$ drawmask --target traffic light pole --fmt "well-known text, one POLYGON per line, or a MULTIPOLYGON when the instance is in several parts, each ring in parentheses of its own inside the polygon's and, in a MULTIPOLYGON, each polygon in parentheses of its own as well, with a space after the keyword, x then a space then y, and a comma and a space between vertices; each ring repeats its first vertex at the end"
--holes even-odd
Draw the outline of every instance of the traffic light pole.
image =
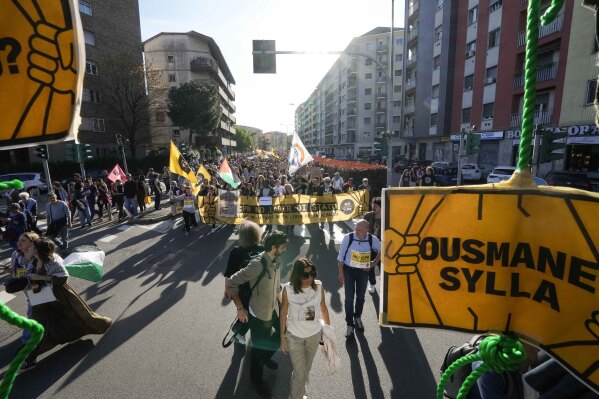
POLYGON ((460 134, 460 138, 458 156, 458 161, 457 182, 456 181, 457 186, 461 186, 462 174, 462 158, 464 150, 464 140, 466 136, 466 133, 462 132, 460 134))
POLYGON ((122 158, 124 166, 124 170, 125 174, 128 174, 128 169, 124 147, 124 142, 123 144, 122 136, 119 134, 116 135, 116 136, 118 147, 119 145, 119 150, 121 153, 122 158))

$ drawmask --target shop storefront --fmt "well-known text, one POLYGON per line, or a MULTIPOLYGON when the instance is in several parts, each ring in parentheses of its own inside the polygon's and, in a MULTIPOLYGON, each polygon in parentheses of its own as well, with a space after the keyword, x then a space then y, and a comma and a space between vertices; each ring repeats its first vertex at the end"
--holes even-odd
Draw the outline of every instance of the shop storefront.
MULTIPOLYGON (((473 132, 481 135, 480 138, 480 142, 479 153, 472 156, 468 157, 466 161, 469 162, 477 163, 480 168, 487 173, 499 164, 499 155, 500 149, 499 144, 504 138, 504 131, 485 131, 483 132, 473 132)), ((457 161, 458 155, 460 137, 459 133, 451 136, 451 140, 454 144, 453 148, 454 150, 454 156, 457 161)))

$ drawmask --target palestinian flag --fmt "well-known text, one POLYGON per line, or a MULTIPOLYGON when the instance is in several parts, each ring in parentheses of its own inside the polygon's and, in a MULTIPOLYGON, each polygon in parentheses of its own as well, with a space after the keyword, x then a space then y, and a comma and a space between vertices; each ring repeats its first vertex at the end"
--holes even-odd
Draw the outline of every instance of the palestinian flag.
POLYGON ((103 265, 105 257, 105 253, 94 245, 82 245, 75 248, 64 260, 64 265, 70 276, 94 282, 101 282, 104 270, 103 265))
POLYGON ((234 189, 238 187, 241 182, 239 178, 232 171, 229 166, 227 159, 225 158, 222 163, 218 172, 220 177, 234 189))

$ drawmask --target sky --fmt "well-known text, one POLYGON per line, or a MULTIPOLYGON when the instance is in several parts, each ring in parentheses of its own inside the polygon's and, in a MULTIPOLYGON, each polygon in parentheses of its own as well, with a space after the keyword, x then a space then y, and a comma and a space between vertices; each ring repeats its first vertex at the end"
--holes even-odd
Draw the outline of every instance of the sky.
MULTIPOLYGON (((219 0, 139 0, 140 8, 142 41, 160 32, 185 32, 193 30, 213 38, 218 45, 236 82, 234 86, 237 124, 255 127, 267 131, 280 131, 292 133, 294 128, 294 113, 297 106, 306 100, 338 57, 337 55, 277 55, 277 74, 254 74, 252 70, 252 40, 268 39, 276 41, 277 50, 296 51, 339 51, 344 49, 354 37, 359 36, 378 26, 391 26, 391 0, 219 0)), ((395 1, 395 27, 403 27, 404 1, 395 1)))

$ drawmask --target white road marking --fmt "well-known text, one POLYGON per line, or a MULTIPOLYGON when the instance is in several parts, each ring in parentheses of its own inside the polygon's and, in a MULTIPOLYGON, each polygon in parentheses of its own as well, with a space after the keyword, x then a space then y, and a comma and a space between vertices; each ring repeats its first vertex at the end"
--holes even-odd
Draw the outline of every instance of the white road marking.
POLYGON ((118 237, 115 235, 107 235, 107 236, 100 238, 98 241, 107 243, 112 241, 118 237))
POLYGON ((161 233, 165 233, 172 229, 174 222, 173 220, 166 220, 168 221, 164 221, 157 223, 145 225, 140 224, 134 226, 142 228, 147 230, 154 231, 161 233))
POLYGON ((124 232, 125 231, 126 231, 133 227, 133 226, 125 224, 123 225, 118 227, 117 229, 124 232))
POLYGON ((15 298, 15 295, 10 294, 5 291, 0 291, 0 303, 6 304, 6 303, 15 298))

